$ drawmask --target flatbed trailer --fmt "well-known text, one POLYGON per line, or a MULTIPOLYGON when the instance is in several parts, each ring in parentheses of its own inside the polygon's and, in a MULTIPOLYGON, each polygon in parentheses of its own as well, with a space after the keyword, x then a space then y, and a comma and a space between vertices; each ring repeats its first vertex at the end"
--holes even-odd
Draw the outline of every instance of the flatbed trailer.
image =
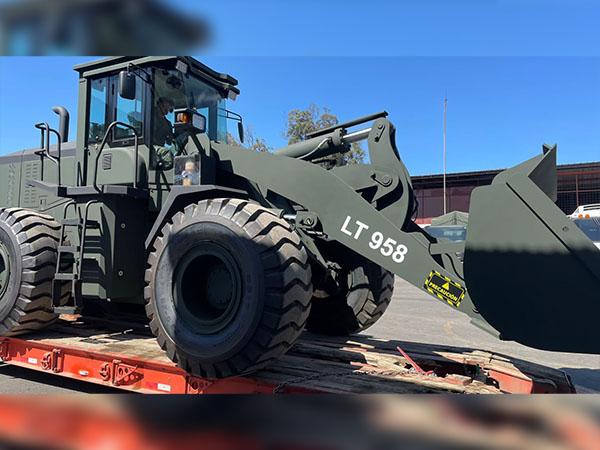
POLYGON ((246 376, 216 380, 196 377, 184 371, 171 362, 160 348, 146 326, 126 321, 81 318, 76 316, 61 316, 60 320, 46 331, 24 336, 0 338, 0 357, 4 363, 78 380, 140 393, 212 394, 257 393, 526 393, 575 393, 575 388, 568 375, 563 371, 485 351, 464 348, 377 339, 364 335, 336 338, 305 333, 286 355, 259 372, 246 376))

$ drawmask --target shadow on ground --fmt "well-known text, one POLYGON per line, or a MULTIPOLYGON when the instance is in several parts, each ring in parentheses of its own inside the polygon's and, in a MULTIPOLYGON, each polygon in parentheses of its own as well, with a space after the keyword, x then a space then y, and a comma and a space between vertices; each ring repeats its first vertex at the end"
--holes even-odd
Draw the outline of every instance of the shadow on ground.
MULTIPOLYGON (((51 374, 20 367, 3 364, 0 367, 0 376, 12 379, 19 383, 18 393, 22 394, 25 393, 50 393, 47 386, 51 386, 56 389, 54 393, 66 393, 73 391, 83 393, 101 393, 105 394, 123 392, 113 388, 76 380, 51 374)), ((7 394, 11 394, 10 383, 5 382, 1 392, 7 394)))
POLYGON ((586 389, 596 391, 596 393, 600 393, 600 370, 596 369, 564 367, 560 369, 566 372, 573 380, 577 379, 577 386, 581 386, 586 389))

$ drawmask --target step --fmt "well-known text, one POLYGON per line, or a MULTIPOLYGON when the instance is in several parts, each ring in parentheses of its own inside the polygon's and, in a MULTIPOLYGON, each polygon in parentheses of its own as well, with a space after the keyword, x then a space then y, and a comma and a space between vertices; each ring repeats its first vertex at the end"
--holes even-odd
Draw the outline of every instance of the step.
MULTIPOLYGON (((78 218, 73 218, 69 219, 65 219, 62 221, 62 225, 65 226, 78 226, 82 227, 83 225, 83 220, 78 218)), ((98 222, 94 220, 88 220, 86 226, 88 228, 99 229, 100 227, 99 222, 98 222)))
POLYGON ((54 277, 55 280, 66 281, 73 281, 78 280, 78 276, 77 274, 69 273, 56 273, 54 277))
POLYGON ((81 313, 83 308, 80 306, 62 306, 58 307, 54 307, 54 313, 59 314, 63 314, 74 315, 79 314, 81 313))
POLYGON ((92 220, 88 220, 86 225, 88 229, 99 229, 100 227, 100 225, 98 221, 92 220))
POLYGON ((83 225, 83 221, 81 219, 77 218, 72 218, 74 219, 66 219, 62 220, 62 225, 67 226, 81 226, 83 225))
POLYGON ((58 246, 57 250, 58 250, 59 253, 73 253, 71 254, 77 253, 80 251, 80 247, 78 246, 66 246, 62 245, 64 246, 58 246))

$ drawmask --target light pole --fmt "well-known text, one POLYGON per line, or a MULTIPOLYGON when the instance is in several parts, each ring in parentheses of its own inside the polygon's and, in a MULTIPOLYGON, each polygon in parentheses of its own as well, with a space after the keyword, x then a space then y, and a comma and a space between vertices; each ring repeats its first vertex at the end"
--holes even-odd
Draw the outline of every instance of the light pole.
POLYGON ((443 211, 445 215, 447 212, 446 188, 446 110, 447 96, 447 92, 446 92, 443 109, 443 211))

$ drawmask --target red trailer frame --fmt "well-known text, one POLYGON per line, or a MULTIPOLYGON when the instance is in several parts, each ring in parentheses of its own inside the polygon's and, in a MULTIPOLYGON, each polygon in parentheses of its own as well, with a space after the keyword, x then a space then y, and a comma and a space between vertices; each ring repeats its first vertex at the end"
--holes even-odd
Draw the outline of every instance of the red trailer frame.
POLYGON ((0 359, 5 363, 73 379, 140 393, 206 394, 211 393, 325 393, 398 392, 402 393, 437 392, 481 393, 574 393, 575 389, 568 375, 562 371, 520 361, 518 367, 505 357, 482 351, 468 351, 459 348, 412 343, 377 340, 368 337, 354 336, 349 339, 305 335, 281 360, 250 376, 214 380, 196 377, 184 371, 168 360, 152 336, 123 329, 119 331, 104 329, 75 320, 71 322, 63 322, 45 334, 36 334, 22 338, 6 337, 0 338, 0 359))

